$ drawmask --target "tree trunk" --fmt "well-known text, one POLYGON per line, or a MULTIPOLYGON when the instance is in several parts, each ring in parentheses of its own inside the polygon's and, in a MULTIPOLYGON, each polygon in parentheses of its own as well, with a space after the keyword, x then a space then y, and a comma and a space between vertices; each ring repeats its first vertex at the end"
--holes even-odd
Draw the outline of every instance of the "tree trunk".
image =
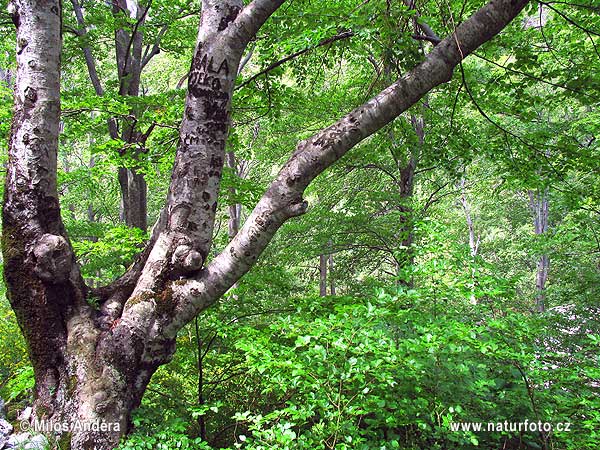
POLYGON ((27 342, 36 382, 33 418, 50 424, 73 427, 77 420, 82 427, 98 425, 111 428, 106 430, 73 429, 58 437, 76 449, 98 448, 103 449, 113 448, 126 430, 131 410, 138 405, 150 377, 158 365, 167 362, 174 348, 172 340, 160 342, 161 351, 149 352, 139 337, 125 327, 118 332, 100 326, 99 313, 87 303, 88 290, 83 281, 61 219, 57 190, 56 175, 60 109, 60 80, 61 20, 59 0, 22 0, 13 5, 13 19, 17 26, 17 64, 15 106, 9 148, 9 169, 7 174, 3 213, 3 232, 2 249, 5 260, 4 271, 7 287, 7 295, 27 342))
MULTIPOLYGON (((239 230, 240 225, 241 205, 237 204, 233 204, 228 207, 229 214, 228 225, 228 234, 230 239, 233 239, 237 234, 239 230)), ((227 165, 233 172, 237 174, 237 167, 235 155, 233 151, 229 151, 227 154, 227 165)), ((232 195, 236 194, 235 188, 229 188, 232 195)))
POLYGON ((57 432, 63 448, 108 450, 114 447, 127 430, 132 410, 137 406, 154 371, 172 358, 176 336, 182 327, 215 302, 253 266, 284 221, 304 213, 307 207, 302 195, 310 182, 359 142, 374 133, 418 101, 434 87, 450 79, 455 66, 472 51, 504 28, 528 2, 521 0, 492 0, 440 43, 417 68, 326 129, 301 142, 230 243, 221 253, 205 264, 211 245, 231 107, 231 93, 243 51, 259 29, 284 0, 254 0, 245 7, 240 0, 203 0, 198 42, 188 84, 188 95, 168 198, 146 248, 124 275, 109 286, 91 290, 84 284, 61 219, 56 182, 60 105, 61 0, 17 0, 9 7, 17 28, 17 67, 14 114, 9 147, 3 217, 2 246, 7 295, 27 343, 36 379, 33 417, 79 428, 57 432))
MULTIPOLYGON (((139 97, 141 74, 146 63, 156 54, 153 50, 144 60, 142 56, 143 46, 143 30, 147 9, 139 5, 136 1, 130 2, 119 0, 113 0, 113 13, 116 17, 126 11, 138 21, 131 34, 124 28, 115 30, 115 46, 116 62, 119 86, 119 96, 139 97)), ((134 168, 120 167, 118 171, 118 179, 121 193, 120 218, 127 226, 139 228, 146 231, 147 227, 147 186, 143 174, 134 168)), ((121 151, 122 157, 127 151, 134 160, 139 160, 143 155, 145 142, 151 130, 141 133, 136 127, 139 112, 134 107, 129 113, 128 118, 121 121, 121 133, 119 133, 118 121, 114 117, 107 122, 110 139, 120 139, 127 144, 121 151)), ((97 95, 103 97, 104 91, 90 47, 84 44, 82 49, 92 84, 97 95)), ((87 33, 87 27, 84 19, 82 6, 78 0, 71 0, 80 30, 74 30, 78 36, 85 38, 87 33)))
POLYGON ((12 89, 13 87, 13 72, 10 67, 6 67, 8 68, 0 68, 0 80, 2 80, 8 88, 12 89))
POLYGON ((327 263, 328 257, 324 254, 319 255, 319 292, 321 297, 327 296, 327 263))
MULTIPOLYGON (((548 219, 549 215, 548 194, 547 188, 542 191, 538 189, 537 192, 530 190, 528 191, 529 199, 529 204, 533 217, 534 231, 537 236, 541 236, 548 231, 548 219)), ((542 254, 539 258, 537 263, 536 280, 536 310, 539 312, 544 312, 546 308, 545 296, 546 284, 548 276, 550 262, 548 254, 542 254)))
MULTIPOLYGON (((137 25, 130 35, 125 29, 118 29, 115 33, 116 54, 119 82, 119 95, 135 97, 139 96, 142 68, 143 34, 142 30, 147 10, 136 2, 117 4, 122 2, 115 2, 113 6, 113 11, 116 16, 124 10, 137 19, 137 25)), ((120 167, 118 176, 121 189, 121 219, 130 227, 135 227, 147 231, 147 186, 143 175, 134 168, 120 167)), ((146 141, 141 132, 136 129, 137 119, 139 113, 135 107, 129 113, 129 118, 123 121, 121 139, 127 144, 122 153, 128 152, 136 160, 140 159, 144 153, 141 148, 146 141)))
POLYGON ((139 228, 145 231, 147 230, 147 186, 143 175, 132 169, 121 167, 118 174, 119 183, 121 188, 121 207, 120 216, 127 226, 139 228))
POLYGON ((335 279, 333 274, 334 268, 334 257, 332 252, 328 257, 328 269, 330 277, 329 278, 330 291, 330 295, 335 296, 336 294, 336 288, 335 279))
POLYGON ((475 294, 476 277, 475 260, 478 253, 480 240, 476 234, 473 220, 471 214, 471 207, 466 197, 465 186, 466 182, 464 178, 460 182, 461 195, 460 200, 463 210, 468 230, 470 254, 472 267, 471 272, 471 287, 470 302, 475 305, 477 301, 475 294))
POLYGON ((403 273, 405 269, 413 266, 415 257, 413 248, 414 234, 414 211, 411 203, 414 190, 414 181, 415 173, 425 140, 425 121, 423 117, 412 114, 410 118, 413 129, 417 138, 417 144, 415 148, 410 151, 403 165, 400 158, 395 157, 397 168, 399 172, 398 187, 398 192, 400 195, 400 203, 399 208, 400 214, 400 221, 398 233, 401 237, 400 242, 400 246, 403 250, 403 255, 401 259, 397 258, 397 266, 398 282, 408 286, 412 285, 412 279, 405 279, 403 273))

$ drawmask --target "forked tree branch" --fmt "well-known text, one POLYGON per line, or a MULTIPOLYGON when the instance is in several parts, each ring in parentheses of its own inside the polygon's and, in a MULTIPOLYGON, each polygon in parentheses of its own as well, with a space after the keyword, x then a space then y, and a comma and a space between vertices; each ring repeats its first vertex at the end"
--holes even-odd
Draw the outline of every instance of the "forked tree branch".
MULTIPOLYGON (((450 80, 454 69, 463 59, 506 27, 521 11, 528 4, 528 0, 492 0, 459 26, 452 35, 448 36, 437 45, 422 63, 369 101, 348 114, 337 122, 305 141, 299 143, 296 150, 258 203, 240 231, 224 250, 204 269, 196 279, 172 284, 172 298, 176 303, 170 323, 166 324, 162 332, 169 337, 175 336, 178 330, 220 297, 251 268, 283 223, 290 218, 304 213, 308 205, 301 199, 305 189, 313 179, 338 160, 355 145, 380 129, 416 103, 433 88, 450 80)), ((266 8, 280 2, 255 0, 242 15, 243 28, 249 37, 259 20, 248 15, 254 8, 263 12, 260 17, 266 17, 266 8)))

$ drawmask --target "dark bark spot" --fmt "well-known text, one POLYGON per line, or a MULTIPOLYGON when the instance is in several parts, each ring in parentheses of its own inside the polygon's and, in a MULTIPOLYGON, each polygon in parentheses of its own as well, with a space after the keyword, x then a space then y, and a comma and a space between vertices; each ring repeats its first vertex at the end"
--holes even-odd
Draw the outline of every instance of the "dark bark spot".
POLYGON ((214 168, 221 168, 223 164, 223 158, 220 158, 222 157, 216 155, 212 155, 211 158, 210 162, 210 166, 214 168))
POLYGON ((210 198, 210 193, 209 193, 205 191, 205 192, 202 193, 202 198, 206 203, 210 198))
POLYGON ((221 19, 218 27, 218 31, 222 31, 226 29, 230 23, 234 21, 238 14, 239 14, 240 8, 236 6, 230 6, 228 13, 222 18, 221 19))
POLYGON ((11 19, 16 28, 18 29, 20 25, 20 16, 18 11, 18 7, 15 2, 12 1, 8 3, 7 8, 9 13, 11 17, 11 19))
POLYGON ((200 51, 195 57, 192 63, 192 68, 202 73, 206 72, 206 71, 208 64, 208 57, 205 53, 202 57, 200 51))
POLYGON ((193 108, 192 110, 192 108, 188 106, 186 109, 186 117, 190 120, 194 120, 193 108))
POLYGON ((17 54, 19 54, 20 55, 28 45, 28 41, 25 38, 21 37, 17 39, 17 54))
POLYGON ((185 135, 183 139, 183 145, 187 147, 187 146, 194 145, 199 145, 200 141, 200 137, 199 136, 189 135, 185 135))
POLYGON ((36 102, 38 97, 37 93, 34 89, 29 86, 27 86, 24 92, 26 100, 32 103, 32 104, 36 102))

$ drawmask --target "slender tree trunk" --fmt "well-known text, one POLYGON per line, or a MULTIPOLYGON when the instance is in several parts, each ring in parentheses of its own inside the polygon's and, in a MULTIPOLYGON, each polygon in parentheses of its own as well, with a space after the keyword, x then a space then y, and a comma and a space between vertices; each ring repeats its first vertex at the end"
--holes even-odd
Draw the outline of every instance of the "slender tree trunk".
POLYGON ((328 267, 329 275, 330 295, 333 295, 332 296, 336 295, 336 288, 334 272, 334 258, 333 253, 330 253, 328 257, 328 267))
MULTIPOLYGON (((235 203, 228 206, 229 217, 228 220, 228 234, 230 241, 236 236, 239 231, 241 218, 242 206, 243 205, 235 203)), ((232 171, 238 175, 241 175, 238 171, 235 154, 232 150, 227 153, 227 165, 232 171)), ((236 193, 236 189, 232 187, 229 190, 231 195, 235 197, 236 193)), ((237 301, 238 297, 235 292, 233 294, 233 299, 237 301)), ((238 285, 236 282, 232 287, 232 289, 236 289, 238 285)))
POLYGON ((414 190, 414 181, 415 173, 420 155, 425 141, 425 123, 424 118, 411 115, 411 123, 417 139, 417 146, 409 154, 404 163, 402 162, 402 158, 397 157, 392 151, 399 174, 398 181, 398 192, 400 195, 400 203, 398 209, 400 213, 400 222, 397 233, 400 237, 399 245, 402 250, 402 256, 396 257, 396 270, 399 284, 410 286, 412 283, 412 279, 406 279, 404 272, 408 268, 414 264, 414 251, 413 247, 414 235, 414 211, 411 203, 414 190))
MULTIPOLYGON (((229 214, 228 225, 228 233, 230 240, 234 238, 237 234, 239 230, 240 225, 240 221, 241 205, 237 204, 233 204, 228 207, 229 214)), ((237 167, 235 155, 233 151, 229 151, 227 154, 227 165, 233 172, 237 174, 237 167)), ((230 192, 234 197, 236 193, 235 188, 230 188, 230 192)))
MULTIPOLYGON (((120 29, 115 32, 116 56, 119 79, 119 95, 124 96, 139 97, 142 68, 143 34, 142 30, 147 12, 145 8, 136 2, 129 4, 120 5, 116 3, 126 3, 117 1, 112 8, 116 16, 124 10, 129 11, 132 16, 136 18, 138 25, 134 27, 131 33, 124 29, 120 29)), ((121 189, 121 218, 127 226, 140 228, 146 232, 147 226, 147 186, 143 175, 135 168, 120 167, 119 172, 119 181, 121 189)), ((126 144, 129 149, 122 152, 128 151, 135 160, 139 160, 145 154, 140 147, 144 146, 145 141, 140 131, 136 129, 138 114, 137 108, 133 108, 130 112, 130 117, 122 122, 121 138, 126 144)))
MULTIPOLYGON (((204 368, 203 361, 204 357, 203 348, 203 343, 200 334, 198 317, 196 317, 194 322, 195 328, 196 343, 197 345, 197 368, 198 372, 197 383, 197 398, 198 406, 202 407, 205 403, 204 394, 204 368)), ((199 415, 197 420, 201 439, 205 442, 207 437, 206 430, 206 423, 204 414, 199 415)))
MULTIPOLYGON (((327 296, 327 288, 329 287, 330 295, 336 295, 336 288, 335 279, 333 274, 334 266, 334 258, 332 253, 327 254, 321 254, 319 257, 319 292, 321 297, 327 296)), ((331 242, 328 244, 331 245, 331 242)))
POLYGON ((321 297, 327 296, 327 264, 328 258, 326 254, 321 254, 319 257, 319 292, 321 297))
MULTIPOLYGON (((548 188, 542 190, 528 191, 529 199, 529 204, 533 217, 534 231, 537 236, 545 234, 548 230, 549 205, 548 204, 548 188)), ((546 308, 545 293, 550 263, 549 257, 546 253, 539 257, 537 264, 536 279, 536 310, 539 312, 544 312, 546 308)))
MULTIPOLYGON (((139 96, 142 71, 146 62, 142 56, 143 46, 143 30, 147 9, 140 5, 136 1, 112 0, 113 14, 117 17, 126 11, 136 19, 137 23, 131 33, 122 28, 115 31, 115 46, 116 60, 119 88, 119 95, 135 97, 139 96)), ((146 232, 147 226, 147 186, 143 175, 136 168, 120 167, 118 171, 118 179, 121 193, 120 218, 127 226, 140 228, 146 232)), ((116 118, 112 118, 107 122, 110 139, 120 139, 126 143, 126 147, 120 151, 123 156, 128 151, 135 161, 143 158, 145 142, 150 132, 142 133, 136 128, 139 111, 134 107, 129 113, 129 117, 121 121, 121 132, 116 118)), ((96 68, 96 64, 90 47, 84 44, 82 48, 90 79, 97 95, 104 96, 104 90, 96 68)), ((80 30, 74 30, 81 38, 86 38, 87 28, 84 18, 82 5, 76 0, 71 0, 80 30)), ((146 57, 148 61, 157 52, 153 52, 146 57)))
POLYGON ((471 259, 471 276, 472 292, 470 296, 470 302, 476 305, 477 301, 475 294, 476 276, 475 262, 479 247, 480 239, 476 234, 474 224, 471 213, 471 207, 466 197, 465 186, 466 182, 464 178, 460 182, 461 195, 460 200, 464 212, 468 230, 469 240, 469 244, 471 259))
POLYGON ((119 181, 121 189, 121 219, 127 226, 139 228, 145 231, 147 230, 147 185, 144 176, 133 169, 121 167, 119 170, 119 181))

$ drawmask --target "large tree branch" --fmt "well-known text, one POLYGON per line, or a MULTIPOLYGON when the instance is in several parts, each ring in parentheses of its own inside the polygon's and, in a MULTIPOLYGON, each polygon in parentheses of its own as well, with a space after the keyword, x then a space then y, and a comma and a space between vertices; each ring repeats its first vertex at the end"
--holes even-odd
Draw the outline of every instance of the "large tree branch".
POLYGON ((437 45, 421 64, 366 103, 351 112, 334 124, 298 145, 297 149, 263 196, 240 231, 225 249, 194 280, 171 284, 171 299, 176 302, 171 321, 165 325, 162 332, 168 336, 174 336, 178 330, 200 312, 218 299, 251 268, 281 225, 290 218, 305 212, 307 206, 302 197, 304 190, 312 180, 339 159, 354 146, 390 122, 413 105, 433 88, 451 79, 455 67, 474 50, 500 32, 527 4, 528 0, 492 0, 457 28, 453 34, 447 37, 437 45))

